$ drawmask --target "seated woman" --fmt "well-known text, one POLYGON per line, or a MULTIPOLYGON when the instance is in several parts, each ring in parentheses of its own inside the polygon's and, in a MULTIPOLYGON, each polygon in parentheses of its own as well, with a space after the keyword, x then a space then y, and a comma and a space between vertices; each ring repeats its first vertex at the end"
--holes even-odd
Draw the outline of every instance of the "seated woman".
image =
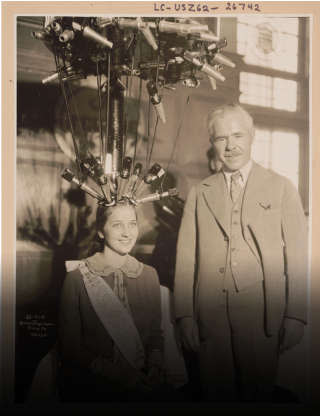
POLYGON ((111 207, 99 206, 97 210, 97 231, 102 243, 101 250, 84 260, 67 262, 67 274, 62 291, 60 310, 59 337, 59 346, 62 365, 60 371, 60 396, 62 400, 73 401, 107 401, 148 400, 163 384, 163 337, 161 327, 161 309, 160 288, 157 273, 152 267, 142 264, 129 254, 136 242, 138 235, 137 215, 133 205, 126 203, 120 203, 111 207))

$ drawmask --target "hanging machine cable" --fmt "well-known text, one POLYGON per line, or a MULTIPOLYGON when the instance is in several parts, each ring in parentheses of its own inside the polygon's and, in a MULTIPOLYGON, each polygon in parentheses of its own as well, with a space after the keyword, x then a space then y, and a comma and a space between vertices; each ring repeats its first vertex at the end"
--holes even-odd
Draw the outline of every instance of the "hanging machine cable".
MULTIPOLYGON (((50 75, 43 80, 44 84, 58 80, 64 97, 73 144, 77 169, 77 176, 67 169, 63 172, 62 177, 78 186, 84 191, 97 200, 98 204, 113 205, 125 199, 135 205, 177 195, 177 189, 162 190, 165 170, 156 162, 150 167, 159 122, 166 123, 167 118, 161 92, 162 88, 175 89, 176 84, 181 82, 186 87, 198 87, 202 73, 207 75, 212 86, 216 88, 217 82, 223 82, 225 77, 221 72, 224 66, 234 67, 234 63, 220 52, 226 45, 226 40, 209 30, 209 27, 194 20, 177 18, 137 18, 49 16, 45 18, 43 31, 33 32, 34 38, 41 40, 53 52, 56 64, 56 73, 50 75), (69 99, 66 89, 69 81, 93 76, 97 77, 98 122, 100 141, 100 154, 98 158, 91 154, 88 147, 84 155, 79 150, 79 141, 73 123, 69 99), (140 163, 136 163, 138 139, 138 125, 137 127, 132 156, 126 155, 126 122, 125 100, 131 98, 132 82, 133 77, 139 77, 138 110, 138 123, 139 124, 142 89, 144 83, 151 104, 156 113, 156 118, 152 140, 148 145, 145 171, 140 163), (152 194, 145 194, 151 184, 161 178, 158 191, 152 194), (84 181, 87 176, 91 178, 100 190, 96 191, 84 181), (120 80, 123 76, 128 80, 125 84, 120 80), (106 77, 106 82, 102 84, 102 77, 106 77), (106 112, 102 111, 106 104, 106 112)), ((168 167, 172 160, 181 126, 179 126, 168 167)))

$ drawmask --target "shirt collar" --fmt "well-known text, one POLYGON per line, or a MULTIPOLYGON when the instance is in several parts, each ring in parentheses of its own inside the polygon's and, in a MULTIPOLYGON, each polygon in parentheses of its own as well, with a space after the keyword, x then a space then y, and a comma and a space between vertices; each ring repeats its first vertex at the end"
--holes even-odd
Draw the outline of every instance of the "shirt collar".
MULTIPOLYGON (((252 160, 250 159, 239 171, 241 173, 242 183, 244 187, 246 183, 251 169, 252 167, 252 160)), ((229 187, 230 187, 231 177, 232 174, 236 172, 227 172, 223 170, 223 173, 226 179, 228 186, 229 187)))

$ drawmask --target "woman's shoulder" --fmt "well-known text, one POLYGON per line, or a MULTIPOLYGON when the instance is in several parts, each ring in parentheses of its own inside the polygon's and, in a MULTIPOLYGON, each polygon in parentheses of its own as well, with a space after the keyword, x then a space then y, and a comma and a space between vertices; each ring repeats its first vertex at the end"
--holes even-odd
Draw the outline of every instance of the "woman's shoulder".
POLYGON ((143 265, 143 267, 141 275, 143 276, 150 281, 151 280, 155 282, 159 283, 159 279, 158 274, 155 268, 154 267, 144 263, 142 263, 143 265))
POLYGON ((156 274, 157 274, 157 273, 156 269, 152 266, 148 264, 144 263, 142 263, 143 267, 143 271, 147 273, 156 274))
POLYGON ((70 260, 65 262, 66 272, 66 280, 75 282, 78 281, 82 281, 82 275, 80 271, 80 266, 83 262, 83 260, 70 260))
POLYGON ((65 263, 65 265, 67 273, 69 273, 78 270, 80 265, 85 261, 83 260, 67 260, 65 263))

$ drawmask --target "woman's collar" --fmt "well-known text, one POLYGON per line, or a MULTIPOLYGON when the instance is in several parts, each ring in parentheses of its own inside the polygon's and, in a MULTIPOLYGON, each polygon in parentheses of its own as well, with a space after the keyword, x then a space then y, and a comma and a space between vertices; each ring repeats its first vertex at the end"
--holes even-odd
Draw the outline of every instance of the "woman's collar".
POLYGON ((133 278, 137 278, 141 274, 143 267, 143 263, 140 262, 133 257, 128 254, 124 256, 124 260, 123 264, 119 267, 120 266, 115 266, 109 263, 107 258, 105 257, 103 253, 98 252, 93 255, 85 260, 87 265, 91 271, 102 276, 107 276, 116 271, 117 270, 121 270, 127 276, 133 278))

